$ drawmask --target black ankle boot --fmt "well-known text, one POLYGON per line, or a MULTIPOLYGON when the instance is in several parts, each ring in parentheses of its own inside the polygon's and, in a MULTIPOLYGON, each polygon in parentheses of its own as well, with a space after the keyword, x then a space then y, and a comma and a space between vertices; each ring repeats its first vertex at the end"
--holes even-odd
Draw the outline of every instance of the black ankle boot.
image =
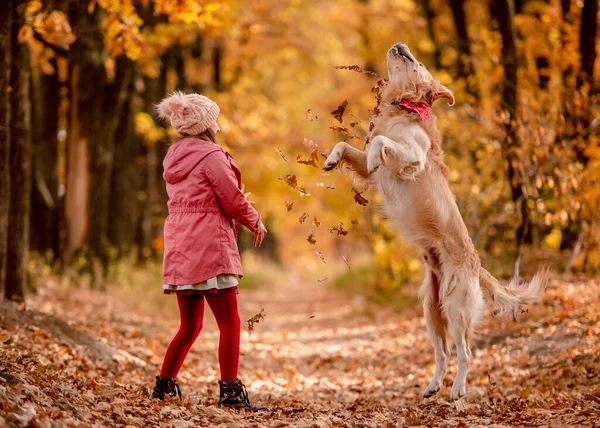
POLYGON ((249 400, 246 388, 239 378, 234 381, 219 381, 220 393, 219 405, 235 409, 241 409, 255 412, 262 411, 270 411, 269 407, 253 405, 249 400))
POLYGON ((163 378, 157 375, 156 378, 156 383, 153 390, 150 398, 153 399, 157 398, 161 400, 165 399, 165 394, 174 397, 178 394, 181 400, 182 396, 181 391, 175 379, 163 378))

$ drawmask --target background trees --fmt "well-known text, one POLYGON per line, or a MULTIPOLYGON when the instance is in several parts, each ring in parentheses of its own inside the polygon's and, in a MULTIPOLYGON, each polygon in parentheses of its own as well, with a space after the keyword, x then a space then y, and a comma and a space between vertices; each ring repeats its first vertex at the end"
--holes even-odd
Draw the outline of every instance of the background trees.
POLYGON ((352 183, 337 174, 323 175, 321 169, 294 162, 299 153, 306 159, 317 144, 319 154, 342 138, 360 147, 374 101, 370 91, 378 79, 332 67, 354 63, 385 76, 384 54, 391 43, 406 41, 437 78, 456 92, 458 106, 437 111, 444 135, 451 184, 475 242, 487 263, 505 267, 520 254, 548 258, 558 267, 593 273, 600 264, 596 213, 598 209, 597 63, 597 1, 439 0, 262 1, 93 0, 16 1, 0 12, 0 52, 7 67, 0 67, 0 281, 8 298, 22 298, 27 248, 65 269, 88 272, 98 286, 114 260, 127 259, 137 263, 160 258, 166 202, 161 165, 172 132, 154 119, 154 104, 175 89, 204 92, 221 104, 222 143, 237 157, 247 184, 268 220, 273 240, 263 254, 317 275, 322 264, 313 254, 316 248, 330 261, 349 259, 353 266, 365 264, 379 288, 398 286, 418 270, 418 255, 404 249, 373 208, 378 196, 365 195, 371 202, 366 208, 353 203, 352 183), (281 178, 292 172, 310 196, 289 188, 281 178), (349 102, 341 124, 328 114, 345 100, 349 102), (341 222, 351 232, 345 237, 327 232, 341 222), (311 218, 301 224, 298 219, 305 211, 311 218), (314 231, 316 247, 305 240, 314 231), (277 146, 286 156, 286 162, 274 152, 277 146))

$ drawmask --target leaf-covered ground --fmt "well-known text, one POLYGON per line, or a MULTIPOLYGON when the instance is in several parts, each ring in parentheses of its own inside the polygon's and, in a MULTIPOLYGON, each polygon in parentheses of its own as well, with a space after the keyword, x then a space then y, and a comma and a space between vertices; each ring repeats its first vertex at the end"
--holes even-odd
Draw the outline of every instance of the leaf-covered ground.
POLYGON ((110 291, 105 293, 48 284, 29 300, 27 313, 6 307, 0 309, 0 426, 264 426, 289 426, 308 427, 353 426, 391 427, 402 426, 600 426, 600 281, 554 281, 542 303, 532 306, 519 322, 496 320, 487 316, 474 347, 466 399, 451 404, 447 400, 455 369, 453 365, 438 396, 425 400, 421 396, 435 364, 419 309, 398 314, 326 288, 324 284, 298 284, 291 280, 275 289, 241 290, 241 316, 245 321, 265 308, 266 318, 255 326, 254 333, 243 332, 240 374, 255 401, 272 406, 272 412, 258 415, 232 412, 215 407, 218 392, 217 329, 208 311, 203 332, 191 351, 179 377, 185 398, 153 402, 147 398, 165 349, 178 324, 173 296, 165 296, 165 306, 159 306, 143 292, 110 291))

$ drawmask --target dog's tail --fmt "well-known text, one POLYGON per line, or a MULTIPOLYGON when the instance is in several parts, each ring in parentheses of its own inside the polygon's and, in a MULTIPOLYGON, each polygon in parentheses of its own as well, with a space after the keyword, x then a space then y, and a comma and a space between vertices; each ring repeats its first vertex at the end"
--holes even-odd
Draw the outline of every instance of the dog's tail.
POLYGON ((516 320, 521 306, 533 303, 539 300, 544 293, 549 281, 549 271, 545 268, 537 272, 530 282, 525 284, 520 285, 518 278, 514 279, 505 287, 485 269, 481 267, 479 278, 481 288, 483 292, 483 296, 488 306, 495 307, 494 316, 500 316, 510 314, 516 320))

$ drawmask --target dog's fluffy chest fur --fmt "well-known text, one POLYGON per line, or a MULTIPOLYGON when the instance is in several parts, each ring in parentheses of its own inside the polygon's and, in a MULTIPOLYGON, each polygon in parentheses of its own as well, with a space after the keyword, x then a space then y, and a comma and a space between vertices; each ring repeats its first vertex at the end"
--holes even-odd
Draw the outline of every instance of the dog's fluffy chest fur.
POLYGON ((447 238, 455 232, 451 226, 455 223, 451 220, 457 215, 460 216, 453 196, 441 172, 435 170, 435 166, 427 165, 424 172, 413 180, 402 179, 385 168, 380 168, 374 175, 374 180, 383 202, 383 213, 389 220, 394 229, 401 233, 410 244, 423 249, 431 247, 441 240, 447 238))

